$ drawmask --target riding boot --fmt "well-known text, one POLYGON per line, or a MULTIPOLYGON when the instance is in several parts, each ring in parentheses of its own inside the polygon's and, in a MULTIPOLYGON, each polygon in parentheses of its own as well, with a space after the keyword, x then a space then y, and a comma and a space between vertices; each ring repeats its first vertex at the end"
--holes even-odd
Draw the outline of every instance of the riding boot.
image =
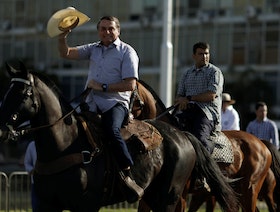
POLYGON ((125 184, 127 189, 125 191, 127 202, 132 203, 137 201, 140 200, 144 193, 143 187, 142 189, 139 185, 138 186, 134 179, 131 173, 130 169, 127 170, 123 170, 119 173, 121 177, 121 178, 125 184))

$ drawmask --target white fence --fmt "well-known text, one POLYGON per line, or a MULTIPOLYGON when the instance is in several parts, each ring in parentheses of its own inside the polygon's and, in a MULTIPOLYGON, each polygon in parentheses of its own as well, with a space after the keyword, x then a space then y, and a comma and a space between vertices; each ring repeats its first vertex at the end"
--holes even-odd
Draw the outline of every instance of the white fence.
MULTIPOLYGON (((31 211, 31 192, 30 177, 27 172, 23 171, 15 171, 8 175, 4 172, 0 172, 0 211, 10 212, 14 211, 18 211, 22 212, 31 211)), ((137 203, 133 204, 128 204, 127 202, 123 202, 121 203, 106 207, 107 208, 113 209, 128 208, 137 208, 137 203)))
POLYGON ((7 211, 8 209, 8 182, 8 178, 6 174, 2 172, 0 172, 0 210, 2 210, 7 211))
POLYGON ((23 211, 28 211, 31 207, 30 185, 30 177, 27 172, 23 171, 19 171, 17 172, 12 172, 9 176, 4 173, 5 172, 0 172, 0 210, 3 211, 14 211, 18 210, 23 211))

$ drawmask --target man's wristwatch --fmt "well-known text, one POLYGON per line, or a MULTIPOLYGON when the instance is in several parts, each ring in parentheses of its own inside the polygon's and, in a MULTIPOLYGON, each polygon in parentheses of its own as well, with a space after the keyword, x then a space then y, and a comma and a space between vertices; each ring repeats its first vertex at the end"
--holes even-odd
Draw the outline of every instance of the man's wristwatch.
POLYGON ((108 88, 108 84, 102 84, 103 93, 104 92, 106 92, 108 88))
POLYGON ((189 95, 186 97, 188 101, 192 101, 192 96, 189 95))

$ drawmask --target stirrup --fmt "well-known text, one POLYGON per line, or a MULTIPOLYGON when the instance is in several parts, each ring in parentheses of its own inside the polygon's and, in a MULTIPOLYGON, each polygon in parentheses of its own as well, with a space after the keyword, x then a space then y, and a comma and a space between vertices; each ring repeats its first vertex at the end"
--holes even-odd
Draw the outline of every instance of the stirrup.
POLYGON ((133 193, 135 197, 129 198, 128 199, 129 202, 134 202, 141 199, 141 198, 144 194, 144 189, 139 186, 135 181, 136 180, 131 179, 131 177, 130 176, 126 176, 121 170, 120 174, 121 178, 127 187, 132 193, 133 191, 133 193))

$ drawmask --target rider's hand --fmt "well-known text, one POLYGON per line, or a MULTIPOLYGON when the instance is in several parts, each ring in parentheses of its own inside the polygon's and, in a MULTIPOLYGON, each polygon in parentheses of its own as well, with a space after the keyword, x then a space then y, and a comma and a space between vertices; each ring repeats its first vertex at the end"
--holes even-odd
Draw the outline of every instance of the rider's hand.
POLYGON ((177 109, 182 110, 183 110, 187 109, 187 105, 189 102, 187 98, 185 97, 178 97, 177 99, 176 97, 175 103, 178 104, 179 104, 179 108, 177 109))
POLYGON ((92 79, 92 80, 89 81, 87 85, 88 88, 98 91, 102 91, 102 86, 101 85, 103 84, 96 82, 96 81, 92 79))
POLYGON ((58 35, 58 39, 60 40, 63 40, 67 38, 68 34, 71 33, 71 30, 68 30, 58 35))

